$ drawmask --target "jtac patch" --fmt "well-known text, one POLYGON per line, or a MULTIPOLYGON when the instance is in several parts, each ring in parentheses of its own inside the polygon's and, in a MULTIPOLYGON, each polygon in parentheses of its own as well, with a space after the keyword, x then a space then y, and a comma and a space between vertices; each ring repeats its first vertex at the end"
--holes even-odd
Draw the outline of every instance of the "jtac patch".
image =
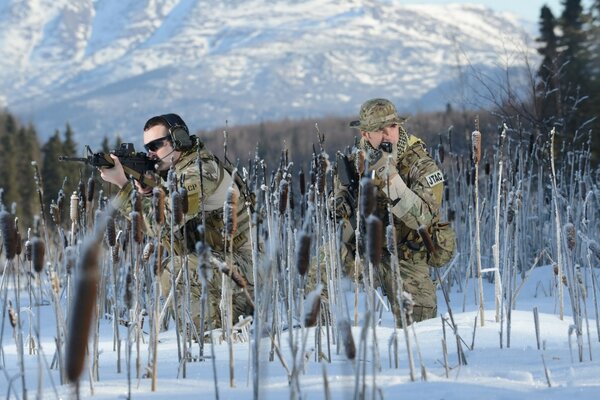
POLYGON ((443 173, 439 170, 435 172, 427 176, 426 175, 426 180, 431 188, 433 186, 444 181, 443 173))

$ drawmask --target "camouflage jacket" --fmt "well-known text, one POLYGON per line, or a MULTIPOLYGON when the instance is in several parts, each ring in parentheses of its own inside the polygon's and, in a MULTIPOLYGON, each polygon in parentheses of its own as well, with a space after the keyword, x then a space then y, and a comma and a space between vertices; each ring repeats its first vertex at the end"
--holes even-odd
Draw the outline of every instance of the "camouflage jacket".
MULTIPOLYGON (((400 143, 396 165, 399 174, 406 184, 420 199, 402 218, 393 217, 396 230, 396 237, 400 253, 400 259, 410 259, 410 253, 426 251, 417 230, 422 225, 429 228, 438 220, 443 197, 444 185, 443 175, 438 166, 428 153, 422 141, 414 136, 406 134, 406 139, 400 143)), ((344 184, 344 179, 336 179, 334 194, 336 209, 336 216, 350 222, 352 229, 347 225, 343 240, 353 248, 352 237, 355 228, 356 208, 358 204, 358 180, 354 179, 350 185, 344 184)), ((373 181, 377 188, 377 208, 375 213, 384 224, 384 229, 389 223, 388 205, 390 202, 384 188, 386 183, 375 177, 373 181)), ((356 144, 351 153, 346 156, 345 166, 357 166, 358 155, 359 151, 364 151, 369 144, 360 139, 356 144)), ((340 176, 339 169, 344 167, 338 164, 338 177, 340 176)), ((353 173, 357 174, 357 169, 353 173)))
MULTIPOLYGON (((204 147, 201 141, 197 139, 194 147, 182 153, 180 158, 175 165, 175 171, 178 181, 187 191, 187 197, 188 209, 181 224, 173 226, 174 239, 173 253, 179 255, 195 252, 195 243, 202 239, 197 228, 202 225, 202 216, 203 206, 206 221, 205 234, 205 239, 212 249, 221 252, 225 249, 223 237, 223 209, 228 189, 233 183, 232 175, 216 157, 204 147), (202 162, 202 174, 200 174, 197 161, 199 156, 202 162)), ((142 199, 142 211, 144 219, 144 228, 146 233, 155 237, 160 237, 164 246, 171 250, 171 234, 170 227, 172 216, 172 200, 169 194, 168 183, 165 178, 161 177, 159 188, 165 192, 165 223, 159 226, 153 217, 152 197, 146 197, 142 199)), ((233 249, 249 248, 249 219, 244 199, 240 196, 237 209, 237 229, 233 238, 233 249)), ((132 210, 132 196, 136 191, 134 185, 128 183, 119 192, 113 202, 114 206, 127 217, 132 210)))

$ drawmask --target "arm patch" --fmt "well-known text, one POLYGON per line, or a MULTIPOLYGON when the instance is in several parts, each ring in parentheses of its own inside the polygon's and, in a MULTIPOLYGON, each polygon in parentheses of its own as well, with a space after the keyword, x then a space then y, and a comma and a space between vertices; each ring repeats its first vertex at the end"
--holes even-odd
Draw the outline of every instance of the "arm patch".
POLYGON ((426 176, 426 180, 430 187, 432 187, 437 184, 443 182, 444 182, 444 178, 442 172, 439 170, 435 172, 426 176))

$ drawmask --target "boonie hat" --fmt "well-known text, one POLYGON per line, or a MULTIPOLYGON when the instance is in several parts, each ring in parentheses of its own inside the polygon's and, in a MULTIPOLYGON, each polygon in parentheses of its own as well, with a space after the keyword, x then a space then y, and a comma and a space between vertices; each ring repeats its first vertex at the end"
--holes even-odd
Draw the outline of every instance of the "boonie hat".
POLYGON ((382 129, 393 124, 399 124, 405 121, 407 119, 399 116, 395 107, 389 100, 381 98, 377 98, 366 101, 362 105, 359 114, 359 120, 357 120, 350 122, 350 127, 357 128, 363 131, 374 132, 382 129))

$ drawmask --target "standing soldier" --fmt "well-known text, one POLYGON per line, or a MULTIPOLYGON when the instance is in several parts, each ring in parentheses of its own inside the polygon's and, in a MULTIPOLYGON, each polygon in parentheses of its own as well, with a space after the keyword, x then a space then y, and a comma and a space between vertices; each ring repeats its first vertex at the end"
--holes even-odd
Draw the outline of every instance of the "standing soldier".
MULTIPOLYGON (((430 276, 429 266, 439 267, 447 263, 452 257, 455 246, 454 232, 448 224, 439 223, 440 211, 444 189, 444 177, 439 168, 427 152, 422 141, 414 136, 408 134, 402 124, 405 120, 399 116, 394 105, 387 99, 370 99, 361 106, 359 120, 351 122, 350 126, 359 129, 361 134, 351 154, 343 157, 338 164, 338 176, 335 195, 337 217, 344 221, 344 245, 342 251, 347 274, 353 277, 355 244, 354 231, 357 205, 358 179, 347 179, 348 176, 357 175, 356 168, 361 171, 362 167, 358 154, 362 152, 368 169, 364 171, 372 177, 376 190, 377 205, 374 213, 385 225, 389 225, 388 206, 392 213, 395 230, 399 269, 403 284, 403 290, 411 295, 414 304, 410 321, 420 321, 437 316, 437 301, 435 287, 430 276), (433 240, 436 252, 428 251, 421 235, 429 235, 433 240)), ((384 293, 390 301, 397 325, 401 325, 400 302, 394 290, 395 284, 391 264, 391 254, 384 243, 382 263, 376 270, 376 277, 384 293)))
MULTIPOLYGON (((228 191, 233 189, 238 196, 243 188, 243 183, 233 178, 230 172, 204 145, 196 136, 191 136, 185 123, 177 114, 166 114, 150 118, 145 124, 143 136, 144 146, 150 158, 156 160, 156 171, 159 178, 158 186, 154 188, 135 182, 135 187, 126 176, 117 156, 111 155, 116 165, 101 170, 101 178, 118 186, 120 190, 114 200, 115 207, 123 214, 127 216, 131 210, 131 196, 134 189, 142 196, 145 231, 159 239, 175 262, 175 271, 168 271, 176 274, 180 268, 182 256, 187 255, 192 298, 190 311, 195 324, 199 330, 201 284, 197 274, 198 258, 196 243, 202 240, 212 248, 213 260, 224 261, 227 252, 231 251, 223 240, 224 217, 224 206, 228 191), (183 195, 182 202, 187 204, 187 211, 181 220, 172 227, 175 241, 171 243, 170 221, 174 209, 172 193, 177 189, 167 178, 170 169, 173 169, 180 185, 179 193, 183 195), (165 223, 159 225, 152 214, 152 196, 160 189, 165 195, 165 223), (202 211, 206 222, 203 236, 198 228, 202 225, 202 211)), ((245 281, 252 284, 251 251, 249 236, 249 220, 244 199, 240 198, 237 204, 237 228, 231 237, 233 257, 237 270, 245 281)), ((221 327, 219 304, 221 298, 221 275, 217 267, 209 276, 208 291, 211 327, 221 327)), ((253 309, 249 294, 233 293, 233 323, 242 315, 252 315, 253 309)), ((168 293, 172 281, 168 278, 162 278, 163 286, 168 293)), ((183 290, 183 278, 178 285, 178 294, 183 290)))

